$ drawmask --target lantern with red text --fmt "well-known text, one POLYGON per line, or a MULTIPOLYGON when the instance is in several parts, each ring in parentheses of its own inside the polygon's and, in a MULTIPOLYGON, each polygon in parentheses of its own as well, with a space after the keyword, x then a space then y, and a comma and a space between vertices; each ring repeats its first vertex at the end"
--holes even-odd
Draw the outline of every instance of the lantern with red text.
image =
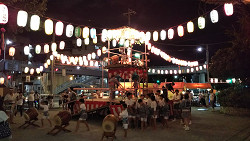
POLYGON ((2 4, 0 4, 0 24, 6 24, 8 21, 8 9, 6 5, 2 4))

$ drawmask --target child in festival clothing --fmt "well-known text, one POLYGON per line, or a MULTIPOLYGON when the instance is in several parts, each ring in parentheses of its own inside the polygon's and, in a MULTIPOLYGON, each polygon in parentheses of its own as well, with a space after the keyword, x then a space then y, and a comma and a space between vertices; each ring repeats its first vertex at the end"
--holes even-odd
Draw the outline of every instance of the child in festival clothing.
MULTIPOLYGON (((169 109, 168 98, 165 99, 163 98, 163 102, 165 102, 161 104, 160 109, 161 109, 160 112, 161 110, 160 114, 162 117, 162 121, 163 127, 168 127, 167 121, 169 118, 169 109)), ((161 95, 161 97, 165 97, 162 95, 161 95)))
POLYGON ((156 129, 156 125, 157 113, 157 103, 155 97, 156 96, 151 96, 151 101, 152 101, 150 106, 151 110, 151 121, 154 121, 152 122, 151 122, 153 126, 154 129, 156 129))
POLYGON ((135 104, 136 106, 135 100, 132 99, 132 93, 128 92, 127 95, 127 100, 126 98, 125 102, 127 106, 129 117, 128 115, 129 119, 129 123, 131 127, 131 123, 133 119, 135 128, 137 127, 136 120, 136 113, 135 104))
POLYGON ((142 99, 139 99, 138 102, 140 106, 138 109, 139 114, 141 122, 141 130, 145 130, 143 129, 146 128, 147 123, 147 119, 149 112, 148 106, 144 103, 142 99))
POLYGON ((86 125, 87 129, 88 132, 90 130, 88 124, 86 120, 87 120, 87 116, 86 107, 84 103, 85 103, 84 99, 80 99, 79 102, 81 103, 80 106, 81 111, 80 112, 80 118, 78 119, 75 131, 76 133, 78 131, 79 127, 81 121, 86 125))
POLYGON ((184 126, 186 131, 190 130, 189 125, 191 114, 191 103, 189 99, 189 95, 187 94, 184 95, 184 100, 181 101, 180 107, 182 110, 182 114, 181 114, 183 119, 184 119, 185 126, 184 124, 184 126))
POLYGON ((129 122, 128 121, 128 117, 129 117, 127 108, 127 104, 126 104, 121 105, 123 106, 123 111, 120 113, 119 118, 122 119, 123 126, 124 130, 124 137, 127 137, 127 131, 129 122))
POLYGON ((49 111, 48 113, 49 110, 48 101, 44 101, 40 103, 40 107, 43 108, 43 116, 41 120, 42 128, 44 124, 43 125, 43 120, 46 119, 47 119, 50 125, 51 128, 52 126, 52 124, 49 118, 49 111))

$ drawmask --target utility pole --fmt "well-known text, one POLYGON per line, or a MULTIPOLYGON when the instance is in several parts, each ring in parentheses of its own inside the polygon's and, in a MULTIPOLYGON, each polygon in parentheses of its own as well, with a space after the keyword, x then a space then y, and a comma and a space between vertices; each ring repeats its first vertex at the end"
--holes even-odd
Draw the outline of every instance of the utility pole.
MULTIPOLYGON (((54 92, 54 61, 55 63, 54 59, 55 59, 52 51, 53 60, 52 58, 51 63, 51 94, 55 93, 54 92)), ((52 42, 55 42, 55 33, 53 33, 52 42)))
POLYGON ((207 82, 209 83, 210 82, 209 77, 209 67, 208 69, 209 65, 209 55, 208 44, 206 44, 206 61, 207 65, 206 63, 207 75, 207 82))
POLYGON ((130 15, 131 16, 135 14, 137 13, 131 9, 128 8, 128 12, 127 13, 123 13, 124 16, 128 16, 128 26, 130 26, 131 19, 130 15))

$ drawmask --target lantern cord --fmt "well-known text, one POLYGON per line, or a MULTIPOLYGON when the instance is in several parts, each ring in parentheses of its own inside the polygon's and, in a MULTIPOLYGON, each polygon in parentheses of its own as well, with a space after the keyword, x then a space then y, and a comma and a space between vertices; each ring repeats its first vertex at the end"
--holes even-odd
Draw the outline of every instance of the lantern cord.
POLYGON ((192 47, 197 46, 195 47, 205 45, 211 45, 224 44, 228 44, 232 42, 233 41, 225 41, 221 42, 212 43, 202 44, 192 44, 194 45, 190 44, 168 44, 155 42, 155 44, 163 45, 170 46, 183 46, 192 47))

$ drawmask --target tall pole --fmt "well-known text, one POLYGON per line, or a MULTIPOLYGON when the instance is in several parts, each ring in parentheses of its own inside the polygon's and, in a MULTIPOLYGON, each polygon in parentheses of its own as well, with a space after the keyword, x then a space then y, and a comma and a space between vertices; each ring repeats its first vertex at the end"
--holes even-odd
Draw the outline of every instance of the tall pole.
MULTIPOLYGON (((52 53, 53 59, 51 61, 51 94, 55 93, 54 92, 54 60, 53 51, 52 53)), ((53 33, 52 42, 56 41, 55 40, 55 33, 53 33)))
POLYGON ((124 16, 128 16, 128 26, 130 26, 131 18, 130 16, 134 14, 136 14, 136 12, 130 9, 129 8, 127 13, 123 13, 124 16))
POLYGON ((208 69, 209 65, 209 56, 208 43, 206 46, 206 61, 207 65, 206 63, 207 75, 207 82, 209 83, 210 82, 209 77, 209 67, 208 69))
POLYGON ((108 65, 110 65, 110 59, 109 61, 110 57, 110 40, 108 38, 108 65))

